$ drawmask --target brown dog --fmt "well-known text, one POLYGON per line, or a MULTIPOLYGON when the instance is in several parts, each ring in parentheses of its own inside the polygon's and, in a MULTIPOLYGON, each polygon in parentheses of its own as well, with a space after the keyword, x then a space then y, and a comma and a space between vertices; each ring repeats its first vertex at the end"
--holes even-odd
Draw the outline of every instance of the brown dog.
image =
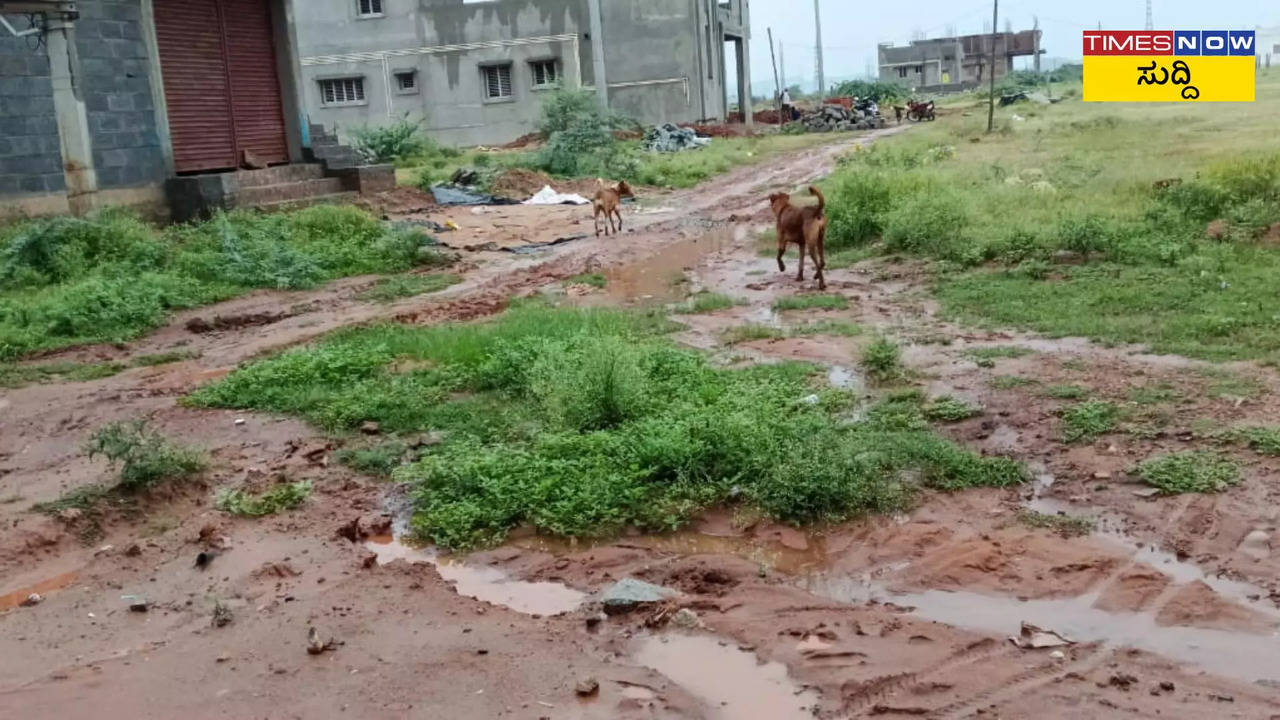
POLYGON ((596 233, 597 237, 602 233, 598 220, 600 215, 604 213, 609 227, 604 233, 608 236, 610 229, 616 234, 622 230, 622 216, 620 210, 621 198, 626 197, 635 198, 633 191, 625 181, 620 182, 615 186, 607 186, 600 180, 600 186, 596 193, 592 202, 596 233), (617 229, 613 228, 613 219, 616 215, 617 221, 617 229))
POLYGON ((789 193, 775 193, 768 197, 777 222, 778 264, 780 272, 786 272, 786 267, 783 258, 788 245, 793 243, 799 245, 800 251, 798 281, 804 281, 804 261, 807 252, 815 264, 819 290, 826 290, 824 273, 825 265, 825 237, 827 222, 825 215, 825 198, 815 186, 809 186, 810 193, 818 198, 818 205, 800 207, 791 204, 789 193))

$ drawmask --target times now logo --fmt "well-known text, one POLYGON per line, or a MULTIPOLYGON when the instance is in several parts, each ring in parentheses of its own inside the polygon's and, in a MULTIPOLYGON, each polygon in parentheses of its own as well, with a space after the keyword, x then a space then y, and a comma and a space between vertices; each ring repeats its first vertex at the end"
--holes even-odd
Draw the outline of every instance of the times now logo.
POLYGON ((1184 56, 1251 56, 1255 54, 1255 31, 1084 31, 1083 36, 1083 54, 1087 56, 1123 56, 1127 55, 1184 56))

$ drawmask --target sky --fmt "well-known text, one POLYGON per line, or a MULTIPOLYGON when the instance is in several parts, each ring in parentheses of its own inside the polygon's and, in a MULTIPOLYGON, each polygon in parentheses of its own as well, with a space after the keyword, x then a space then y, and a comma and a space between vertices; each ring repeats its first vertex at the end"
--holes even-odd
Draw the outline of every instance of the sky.
MULTIPOLYGON (((895 2, 859 0, 821 0, 827 82, 875 72, 877 42, 908 43, 916 32, 929 36, 947 35, 949 27, 961 35, 984 32, 990 28, 992 8, 991 0, 911 0, 895 2)), ((1126 30, 1145 28, 1145 0, 1000 0, 999 29, 1011 20, 1014 30, 1030 29, 1038 15, 1047 58, 1079 61, 1082 31, 1102 25, 1103 29, 1126 30)), ((776 48, 781 45, 788 84, 801 84, 808 89, 815 84, 814 22, 811 0, 750 0, 752 81, 758 93, 773 86, 767 29, 772 28, 776 48)), ((1245 29, 1280 26, 1280 0, 1152 0, 1154 29, 1245 29)), ((1031 58, 1017 58, 1017 68, 1031 58)))

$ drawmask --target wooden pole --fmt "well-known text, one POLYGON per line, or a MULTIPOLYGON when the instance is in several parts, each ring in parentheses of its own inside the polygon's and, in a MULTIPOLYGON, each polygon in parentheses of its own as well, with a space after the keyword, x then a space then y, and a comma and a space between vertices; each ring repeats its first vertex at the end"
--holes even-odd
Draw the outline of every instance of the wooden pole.
POLYGON ((994 131, 994 100, 996 49, 996 44, 998 21, 998 0, 993 0, 993 18, 992 25, 990 63, 989 70, 990 75, 989 82, 989 107, 987 132, 990 133, 994 131))
POLYGON ((777 64, 771 27, 767 29, 770 47, 771 59, 775 84, 775 109, 778 114, 778 124, 782 125, 781 108, 780 100, 781 96, 781 92, 778 86, 779 81, 778 76, 777 64))

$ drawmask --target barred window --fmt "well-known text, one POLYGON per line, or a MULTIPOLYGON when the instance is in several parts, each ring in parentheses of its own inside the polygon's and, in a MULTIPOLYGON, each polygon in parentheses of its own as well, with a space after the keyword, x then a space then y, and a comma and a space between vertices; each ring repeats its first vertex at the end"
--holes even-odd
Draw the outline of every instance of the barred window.
POLYGON ((395 75, 398 90, 403 93, 411 92, 415 91, 417 87, 416 82, 416 72, 407 71, 405 72, 397 72, 395 75))
POLYGON ((358 12, 359 16, 378 16, 383 14, 383 0, 357 0, 358 12))
POLYGON ((553 85, 559 81, 558 68, 558 64, 555 59, 530 62, 533 76, 533 85, 536 87, 541 87, 553 85))
POLYGON ((327 105, 356 104, 362 104, 366 100, 362 76, 346 78, 328 79, 320 81, 322 97, 322 102, 327 105))
POLYGON ((483 68, 485 80, 486 98, 491 99, 509 98, 513 96, 511 64, 488 66, 483 68))

